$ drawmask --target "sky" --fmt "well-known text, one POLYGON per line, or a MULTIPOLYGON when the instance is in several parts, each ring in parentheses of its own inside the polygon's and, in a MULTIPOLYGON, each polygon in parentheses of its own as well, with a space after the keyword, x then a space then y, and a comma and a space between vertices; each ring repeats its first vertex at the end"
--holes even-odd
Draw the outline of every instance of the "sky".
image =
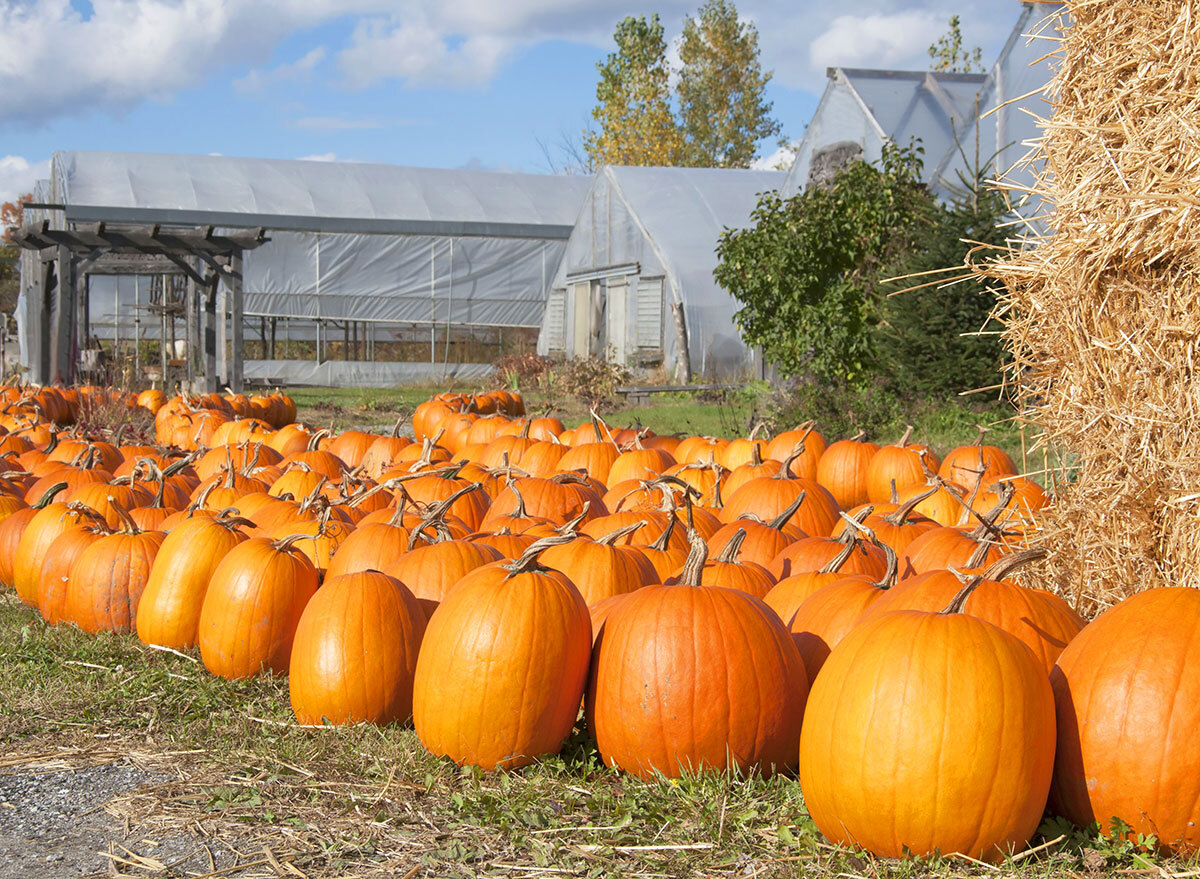
MULTIPOLYGON (((379 162, 420 166, 549 172, 567 163, 563 143, 578 141, 595 103, 596 67, 613 48, 612 30, 624 15, 660 14, 669 39, 677 39, 685 15, 696 12, 698 0, 280 0, 0 0, 0 201, 11 200, 46 175, 55 150, 111 150, 379 162)), ((775 74, 767 92, 788 139, 799 140, 823 90, 828 66, 926 69, 928 46, 946 30, 950 14, 960 14, 966 46, 982 46, 985 64, 996 57, 1021 11, 1018 0, 738 0, 737 9, 759 29, 762 66, 775 74)), ((765 163, 779 160, 774 142, 761 145, 765 163)))

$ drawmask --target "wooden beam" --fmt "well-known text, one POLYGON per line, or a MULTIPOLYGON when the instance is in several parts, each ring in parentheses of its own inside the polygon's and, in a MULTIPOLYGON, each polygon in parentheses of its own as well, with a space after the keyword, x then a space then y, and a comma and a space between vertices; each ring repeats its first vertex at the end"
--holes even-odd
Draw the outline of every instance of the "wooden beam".
POLYGON ((230 368, 229 385, 234 393, 242 393, 244 385, 244 309, 242 275, 242 257, 239 251, 231 257, 230 272, 227 280, 230 286, 231 302, 231 313, 232 349, 230 368))

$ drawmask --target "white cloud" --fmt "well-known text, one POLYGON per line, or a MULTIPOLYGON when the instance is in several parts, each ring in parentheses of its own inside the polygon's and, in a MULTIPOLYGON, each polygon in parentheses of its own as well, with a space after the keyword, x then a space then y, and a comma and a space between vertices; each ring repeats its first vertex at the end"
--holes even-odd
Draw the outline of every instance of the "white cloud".
POLYGON ((840 15, 833 19, 825 30, 810 43, 810 68, 822 72, 829 66, 919 69, 928 66, 927 48, 947 27, 939 15, 931 11, 912 10, 894 14, 840 15))
MULTIPOLYGON (((9 124, 35 123, 92 110, 121 112, 146 100, 162 100, 223 70, 240 75, 234 86, 247 94, 321 74, 332 59, 348 87, 364 88, 391 80, 414 86, 462 88, 483 87, 515 56, 538 44, 558 40, 609 49, 615 23, 627 14, 645 14, 644 0, 229 0, 94 0, 86 17, 67 0, 0 0, 0 122, 9 124), (281 42, 300 31, 314 29, 339 18, 355 24, 345 45, 313 48, 297 60, 264 69, 281 42)), ((941 33, 951 12, 961 13, 968 45, 983 44, 988 59, 994 55, 1019 11, 1019 4, 987 0, 845 0, 833 5, 808 0, 746 0, 738 5, 743 16, 758 25, 763 63, 783 86, 820 91, 824 67, 829 64, 924 67, 926 46, 941 33)), ((695 11, 697 0, 661 0, 657 5, 670 40, 679 32, 684 15, 695 11)))
POLYGON ((269 70, 253 69, 245 76, 234 80, 233 85, 238 91, 249 94, 261 95, 270 87, 277 84, 298 81, 306 81, 310 79, 314 70, 326 56, 325 46, 318 46, 293 63, 280 65, 269 70))
POLYGON ((0 202, 10 202, 22 195, 31 193, 37 180, 47 178, 50 171, 50 159, 32 162, 22 156, 6 155, 0 158, 0 202))
POLYGON ((319 154, 309 155, 299 157, 299 160, 304 161, 327 162, 334 162, 338 161, 338 157, 336 153, 332 152, 327 152, 319 154))
POLYGON ((754 170, 774 170, 787 171, 794 162, 796 155, 796 144, 782 145, 776 148, 773 153, 760 157, 752 162, 750 167, 754 170))

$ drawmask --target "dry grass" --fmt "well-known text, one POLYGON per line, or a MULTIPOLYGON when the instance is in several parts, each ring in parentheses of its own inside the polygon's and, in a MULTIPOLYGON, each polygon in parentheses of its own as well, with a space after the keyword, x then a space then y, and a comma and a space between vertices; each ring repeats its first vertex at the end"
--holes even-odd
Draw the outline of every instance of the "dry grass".
MULTIPOLYGON (((986 273, 1004 284, 999 313, 1014 360, 1010 378, 1024 406, 1027 422, 1042 432, 1042 443, 1072 465, 1061 472, 1069 479, 1048 515, 1042 542, 1053 551, 1047 569, 1056 588, 1092 611, 1149 586, 1197 584, 1200 570, 1200 385, 1194 381, 1200 346, 1200 129, 1200 8, 1198 1, 1112 3, 1108 0, 1073 0, 1069 5, 1073 28, 1061 46, 1057 75, 1050 87, 1054 108, 1034 156, 1046 162, 1037 194, 1049 206, 1049 235, 987 267, 986 273)), ((1060 23, 1050 21, 1041 28, 1047 36, 1058 37, 1060 23)))
POLYGON ((431 757, 422 749, 411 727, 306 728, 295 724, 288 705, 286 679, 270 677, 235 684, 208 675, 193 657, 147 649, 132 636, 89 636, 70 626, 48 627, 9 593, 0 598, 0 773, 59 770, 123 760, 163 774, 168 780, 90 807, 101 808, 139 834, 190 837, 201 856, 189 862, 192 873, 157 869, 116 847, 112 876, 195 876, 211 851, 223 876, 250 877, 562 877, 907 877, 1007 876, 1016 879, 1106 874, 1118 870, 1167 878, 1195 870, 1194 861, 1148 859, 1130 844, 1047 821, 1040 848, 996 869, 959 860, 883 861, 825 844, 808 817, 794 778, 748 778, 712 773, 646 783, 607 770, 582 731, 575 732, 561 755, 515 773, 485 774, 431 757))

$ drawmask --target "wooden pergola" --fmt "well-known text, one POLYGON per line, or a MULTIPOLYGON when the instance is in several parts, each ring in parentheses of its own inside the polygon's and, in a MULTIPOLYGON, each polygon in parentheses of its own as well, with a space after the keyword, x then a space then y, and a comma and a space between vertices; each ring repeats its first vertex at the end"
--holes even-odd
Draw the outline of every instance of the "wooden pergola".
MULTIPOLYGON (((79 378, 82 352, 88 349, 91 336, 88 278, 93 275, 185 276, 184 318, 186 346, 186 378, 192 389, 212 392, 226 386, 240 393, 243 388, 243 253, 268 241, 264 229, 245 233, 217 234, 213 226, 185 228, 98 223, 72 229, 54 229, 47 220, 38 225, 23 227, 11 236, 15 244, 40 258, 40 268, 28 281, 27 294, 40 304, 38 330, 28 337, 36 352, 32 359, 32 379, 38 383, 73 382, 79 378)), ((36 208, 61 209, 59 205, 29 205, 36 208)), ((166 365, 166 335, 160 340, 166 365)), ((167 304, 162 304, 164 327, 167 304)))

